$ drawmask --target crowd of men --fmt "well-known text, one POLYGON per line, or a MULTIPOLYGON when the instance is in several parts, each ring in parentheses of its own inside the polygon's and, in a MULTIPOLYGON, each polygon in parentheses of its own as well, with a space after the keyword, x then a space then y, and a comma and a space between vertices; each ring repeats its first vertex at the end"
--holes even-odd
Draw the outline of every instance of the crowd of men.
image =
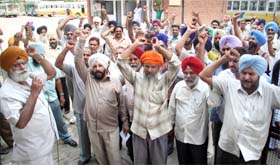
POLYGON ((166 19, 149 21, 147 16, 148 8, 137 3, 135 11, 127 14, 125 27, 118 25, 115 20, 109 20, 105 9, 102 10, 102 18, 97 16, 93 18, 93 24, 83 23, 84 19, 71 15, 57 23, 56 34, 49 33, 46 26, 36 27, 30 22, 7 41, 9 45, 0 55, 0 64, 4 81, 1 85, 0 92, 1 136, 7 144, 8 148, 1 147, 1 155, 13 147, 13 158, 17 164, 53 164, 52 152, 54 144, 58 139, 73 147, 79 146, 80 152, 79 164, 87 164, 93 156, 99 164, 105 165, 109 164, 114 165, 121 164, 120 154, 121 144, 120 132, 131 137, 126 142, 129 156, 134 164, 167 164, 167 157, 173 150, 175 140, 179 164, 264 164, 267 149, 279 148, 279 141, 268 136, 270 125, 279 128, 280 114, 280 81, 280 43, 279 26, 276 21, 267 22, 263 19, 253 18, 249 24, 237 13, 232 17, 224 16, 223 20, 213 20, 210 25, 202 24, 198 13, 193 12, 191 23, 175 24, 176 13, 166 19), (71 106, 75 112, 79 144, 72 138, 63 119, 62 109, 69 111, 71 106), (70 22, 75 19, 80 19, 79 26, 70 22))

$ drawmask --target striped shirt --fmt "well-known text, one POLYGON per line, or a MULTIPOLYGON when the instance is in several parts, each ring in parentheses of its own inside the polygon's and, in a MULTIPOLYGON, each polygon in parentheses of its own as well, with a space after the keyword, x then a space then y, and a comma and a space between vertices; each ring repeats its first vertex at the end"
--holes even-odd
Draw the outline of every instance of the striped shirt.
POLYGON ((172 83, 175 79, 179 70, 180 62, 177 57, 177 56, 173 54, 172 58, 169 62, 168 71, 163 74, 158 73, 155 77, 150 79, 146 78, 144 72, 135 72, 128 64, 126 59, 118 58, 117 65, 123 75, 134 87, 135 94, 134 103, 134 112, 132 124, 131 129, 132 132, 137 135, 146 140, 147 132, 153 140, 167 133, 172 129, 171 122, 170 118, 168 114, 167 103, 167 99, 168 89, 172 83))

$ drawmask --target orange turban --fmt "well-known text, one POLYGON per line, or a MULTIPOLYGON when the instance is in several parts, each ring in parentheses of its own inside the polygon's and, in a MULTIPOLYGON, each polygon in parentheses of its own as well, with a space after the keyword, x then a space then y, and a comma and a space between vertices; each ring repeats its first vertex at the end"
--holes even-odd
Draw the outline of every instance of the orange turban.
POLYGON ((153 64, 162 65, 164 62, 162 55, 155 51, 151 50, 147 51, 145 51, 140 58, 141 63, 146 64, 153 64))
POLYGON ((16 60, 20 58, 27 62, 28 60, 28 55, 25 50, 22 49, 17 46, 11 46, 2 52, 0 56, 0 64, 1 68, 8 72, 11 67, 16 60))

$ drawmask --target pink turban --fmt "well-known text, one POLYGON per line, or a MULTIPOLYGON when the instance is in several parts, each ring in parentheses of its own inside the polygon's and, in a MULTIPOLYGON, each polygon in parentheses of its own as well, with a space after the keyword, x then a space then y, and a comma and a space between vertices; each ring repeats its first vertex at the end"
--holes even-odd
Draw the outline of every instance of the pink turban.
POLYGON ((220 40, 219 43, 220 50, 222 50, 224 46, 224 45, 228 45, 230 48, 241 47, 242 47, 242 41, 241 43, 240 39, 233 35, 227 35, 223 36, 220 40))

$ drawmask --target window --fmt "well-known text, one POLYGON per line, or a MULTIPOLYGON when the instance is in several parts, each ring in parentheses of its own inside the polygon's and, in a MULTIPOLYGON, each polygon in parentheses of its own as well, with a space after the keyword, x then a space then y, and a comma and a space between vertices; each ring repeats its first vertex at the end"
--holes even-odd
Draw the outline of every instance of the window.
POLYGON ((232 1, 228 1, 228 6, 227 10, 231 10, 232 6, 232 1))
POLYGON ((259 1, 259 6, 258 10, 261 11, 266 11, 266 1, 259 1))
POLYGON ((113 11, 114 11, 113 8, 113 1, 105 1, 101 3, 101 9, 103 7, 107 10, 107 14, 114 14, 113 11))
POLYGON ((277 5, 276 11, 280 11, 280 0, 279 2, 278 0, 277 5))
POLYGON ((248 10, 248 1, 241 1, 241 10, 248 10))
POLYGON ((252 11, 256 11, 257 7, 257 1, 250 1, 250 3, 249 10, 252 11))
POLYGON ((268 6, 268 10, 269 12, 273 12, 275 7, 275 3, 273 2, 269 2, 268 6))
POLYGON ((234 1, 233 4, 233 10, 239 10, 240 2, 241 1, 234 1))

